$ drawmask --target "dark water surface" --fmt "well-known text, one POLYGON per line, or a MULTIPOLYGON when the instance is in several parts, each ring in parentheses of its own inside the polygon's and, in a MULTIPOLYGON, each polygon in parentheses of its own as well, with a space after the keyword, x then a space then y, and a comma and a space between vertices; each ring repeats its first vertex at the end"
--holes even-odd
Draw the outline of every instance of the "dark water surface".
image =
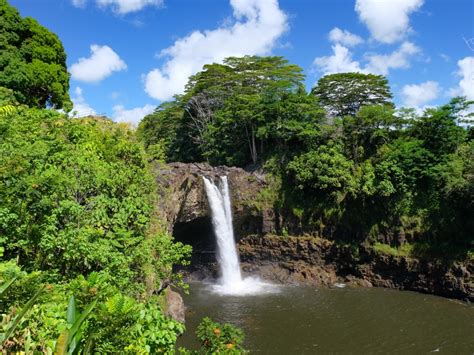
POLYGON ((179 345, 197 349, 194 333, 198 322, 205 316, 210 316, 214 321, 231 323, 242 328, 246 335, 245 347, 252 353, 271 354, 372 353, 424 354, 432 352, 450 354, 474 354, 474 307, 460 302, 429 295, 378 288, 366 289, 319 289, 306 287, 282 286, 279 293, 242 297, 222 296, 212 293, 209 286, 201 283, 192 283, 190 289, 190 294, 184 297, 188 308, 186 316, 187 333, 179 340, 179 345))

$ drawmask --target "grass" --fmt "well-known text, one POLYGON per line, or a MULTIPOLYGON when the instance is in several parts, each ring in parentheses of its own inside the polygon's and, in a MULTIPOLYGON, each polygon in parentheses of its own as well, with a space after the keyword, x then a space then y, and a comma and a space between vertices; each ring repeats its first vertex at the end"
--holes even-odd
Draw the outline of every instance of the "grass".
POLYGON ((419 242, 411 244, 407 243, 397 248, 384 243, 376 242, 372 247, 375 252, 382 254, 400 257, 410 257, 429 260, 445 262, 451 263, 455 261, 465 262, 465 261, 474 261, 474 250, 463 247, 455 246, 447 244, 434 244, 432 245, 428 243, 419 242))
POLYGON ((389 255, 400 257, 408 257, 413 256, 414 245, 406 243, 401 246, 397 248, 383 243, 377 242, 372 246, 375 252, 382 254, 389 255))

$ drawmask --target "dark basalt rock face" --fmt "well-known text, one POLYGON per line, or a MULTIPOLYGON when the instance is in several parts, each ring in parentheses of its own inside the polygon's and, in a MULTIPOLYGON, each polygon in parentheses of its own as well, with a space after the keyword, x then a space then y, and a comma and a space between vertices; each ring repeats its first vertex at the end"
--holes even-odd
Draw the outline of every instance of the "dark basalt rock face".
POLYGON ((266 236, 250 236, 240 240, 239 249, 243 270, 247 272, 260 275, 265 279, 283 283, 306 284, 318 286, 330 286, 337 282, 343 282, 353 286, 373 287, 371 286, 410 290, 464 300, 474 301, 474 266, 472 262, 458 263, 443 263, 417 259, 408 257, 387 255, 378 253, 372 249, 360 246, 357 251, 346 246, 321 238, 307 236, 303 237, 286 237, 266 235, 266 236))
MULTIPOLYGON (((398 257, 377 253, 368 247, 358 246, 356 253, 353 247, 338 244, 334 241, 310 235, 290 236, 286 237, 274 235, 284 221, 272 207, 261 202, 261 192, 269 186, 264 175, 258 172, 248 172, 242 169, 233 167, 212 167, 207 164, 195 164, 171 163, 173 164, 155 166, 155 175, 158 182, 160 196, 157 208, 162 220, 167 221, 167 229, 179 241, 193 246, 193 252, 190 271, 190 278, 203 279, 209 277, 217 278, 216 248, 209 208, 202 175, 215 180, 227 175, 231 194, 235 236, 239 246, 243 273, 259 275, 263 278, 275 282, 313 285, 318 286, 330 286, 337 282, 366 287, 376 286, 403 289, 435 294, 447 297, 474 301, 474 266, 472 262, 446 264, 403 257, 398 257)), ((298 220, 292 226, 287 230, 298 230, 298 220)))
POLYGON ((247 235, 274 232, 273 210, 263 210, 255 205, 255 198, 266 185, 265 177, 257 172, 251 173, 239 168, 231 167, 213 167, 204 163, 196 164, 172 163, 165 165, 157 166, 154 171, 159 185, 161 197, 158 209, 162 215, 162 219, 166 221, 168 230, 179 241, 193 246, 192 264, 196 266, 200 264, 207 264, 215 262, 215 239, 213 232, 210 212, 202 176, 218 181, 220 176, 227 176, 231 195, 235 238, 239 240, 247 235))

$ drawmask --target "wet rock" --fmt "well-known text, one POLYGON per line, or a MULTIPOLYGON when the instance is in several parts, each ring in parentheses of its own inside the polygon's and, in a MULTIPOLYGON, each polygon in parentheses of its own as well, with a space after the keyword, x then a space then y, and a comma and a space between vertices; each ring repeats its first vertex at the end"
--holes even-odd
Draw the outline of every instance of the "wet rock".
POLYGON ((162 219, 166 221, 169 232, 173 232, 174 226, 178 223, 188 223, 202 218, 210 220, 210 213, 202 176, 218 180, 220 176, 227 176, 230 188, 235 233, 237 239, 247 235, 273 232, 275 228, 275 212, 270 208, 265 208, 258 197, 260 192, 268 185, 262 172, 248 172, 240 168, 223 166, 213 167, 205 163, 171 163, 166 165, 157 165, 154 169, 154 174, 159 184, 161 196, 157 210, 162 214, 162 219))
POLYGON ((185 308, 183 299, 180 294, 172 290, 168 287, 165 291, 165 301, 164 314, 172 319, 181 323, 185 323, 185 308))
POLYGON ((245 271, 258 275, 267 280, 280 283, 301 284, 320 286, 330 286, 337 282, 346 282, 349 286, 368 287, 380 287, 402 289, 434 294, 451 298, 474 301, 474 285, 472 275, 474 266, 472 262, 448 264, 438 263, 401 256, 386 255, 377 253, 362 246, 358 256, 345 247, 323 238, 307 236, 299 237, 286 237, 267 235, 265 236, 249 236, 239 241, 239 249, 241 260, 245 271))

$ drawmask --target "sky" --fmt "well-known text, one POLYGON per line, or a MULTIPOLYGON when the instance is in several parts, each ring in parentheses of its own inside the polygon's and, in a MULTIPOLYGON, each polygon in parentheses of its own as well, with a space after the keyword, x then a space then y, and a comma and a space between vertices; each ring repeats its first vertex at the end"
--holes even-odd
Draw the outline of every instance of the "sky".
POLYGON ((256 55, 279 55, 304 69, 307 89, 311 90, 319 78, 327 74, 342 72, 359 72, 387 75, 397 107, 413 107, 420 111, 425 108, 445 103, 453 96, 462 95, 474 100, 474 1, 470 0, 8 0, 24 16, 31 16, 59 36, 66 50, 68 70, 71 74, 70 93, 77 116, 96 114, 109 116, 116 121, 136 124, 162 102, 172 100, 174 95, 182 93, 188 77, 201 70, 204 64, 218 62, 229 56, 256 55))

